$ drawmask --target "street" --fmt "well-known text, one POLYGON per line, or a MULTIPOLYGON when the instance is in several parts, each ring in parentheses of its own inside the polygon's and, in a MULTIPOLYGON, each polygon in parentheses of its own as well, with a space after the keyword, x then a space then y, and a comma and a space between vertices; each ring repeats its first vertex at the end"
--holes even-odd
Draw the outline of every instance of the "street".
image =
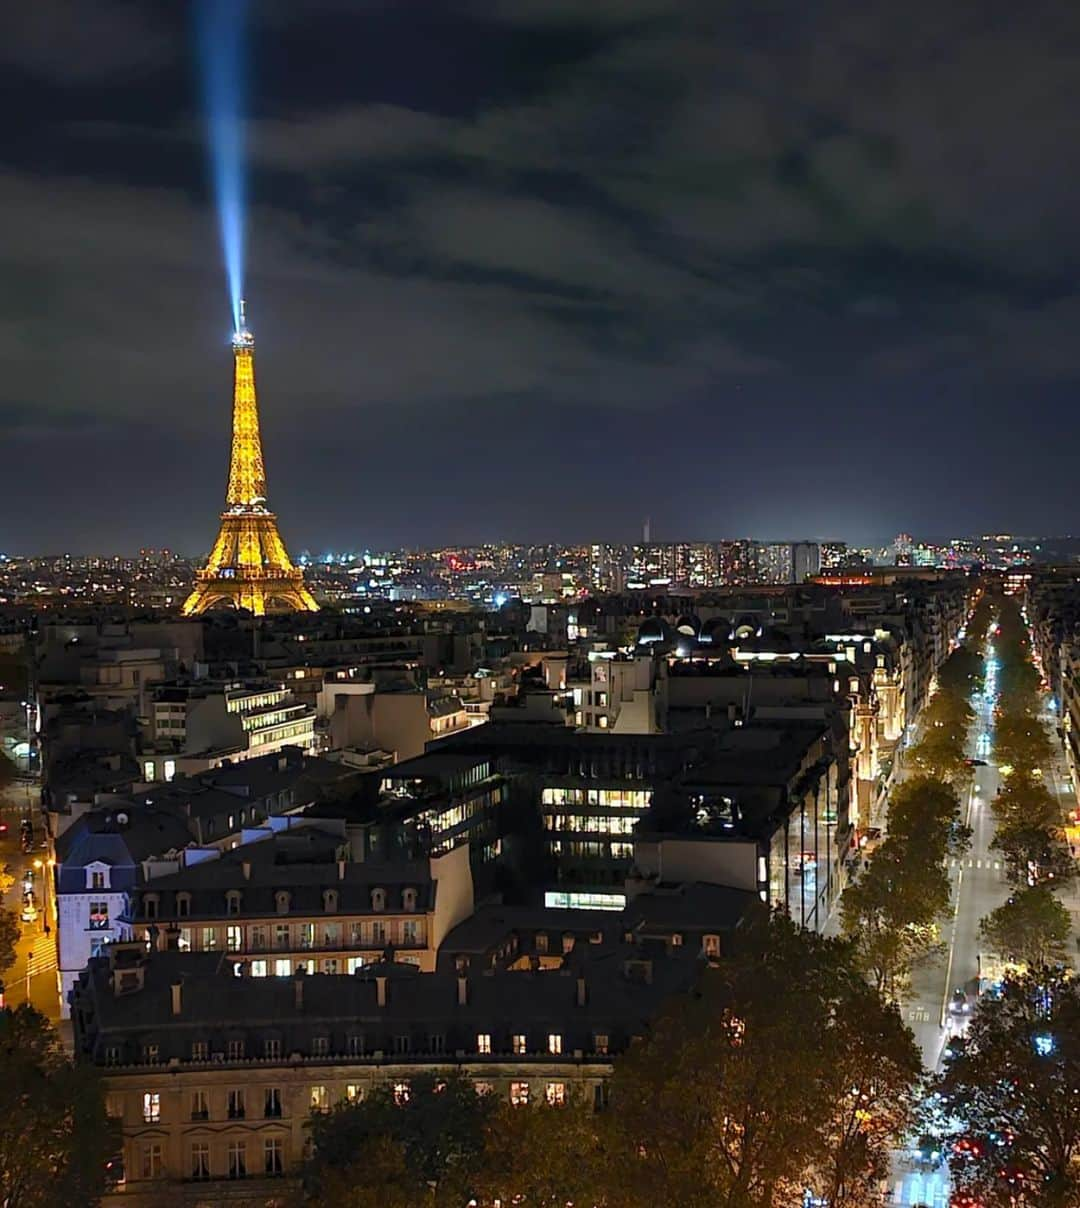
POLYGON ((25 785, 17 784, 10 787, 0 803, 0 820, 7 824, 7 830, 0 837, 0 864, 9 866, 15 879, 2 904, 19 918, 23 904, 24 881, 29 877, 38 913, 37 921, 21 923, 21 935, 16 947, 14 964, 2 973, 7 1005, 16 1006, 28 1001, 54 1023, 59 1022, 60 1006, 57 993, 56 972, 57 965, 55 930, 46 935, 45 929, 52 896, 46 882, 52 871, 47 866, 47 854, 42 845, 43 836, 36 788, 29 791, 25 785), (34 826, 34 848, 29 854, 21 850, 19 823, 25 816, 30 816, 34 826))

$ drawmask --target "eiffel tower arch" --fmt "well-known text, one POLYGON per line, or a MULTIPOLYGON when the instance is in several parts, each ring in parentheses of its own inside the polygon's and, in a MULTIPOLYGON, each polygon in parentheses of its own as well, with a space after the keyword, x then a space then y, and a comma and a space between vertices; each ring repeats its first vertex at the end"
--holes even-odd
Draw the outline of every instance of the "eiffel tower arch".
POLYGON ((233 339, 234 361, 233 425, 228 492, 219 532, 204 569, 197 572, 195 586, 182 607, 182 615, 193 616, 220 605, 246 609, 260 617, 269 610, 294 611, 318 611, 318 605, 303 580, 303 571, 292 564, 278 530, 276 515, 267 508, 267 490, 254 381, 254 339, 247 327, 241 301, 241 326, 233 339))

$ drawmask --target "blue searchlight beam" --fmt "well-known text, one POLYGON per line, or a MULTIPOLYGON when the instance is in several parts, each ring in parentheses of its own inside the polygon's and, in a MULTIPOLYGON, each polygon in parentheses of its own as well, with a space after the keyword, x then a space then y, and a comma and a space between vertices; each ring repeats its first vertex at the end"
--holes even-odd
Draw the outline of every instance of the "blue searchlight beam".
POLYGON ((210 163, 235 332, 241 329, 240 300, 243 295, 245 240, 245 183, 244 170, 245 134, 242 110, 246 80, 243 50, 243 36, 246 23, 247 0, 198 0, 196 18, 203 89, 203 101, 209 139, 210 163))

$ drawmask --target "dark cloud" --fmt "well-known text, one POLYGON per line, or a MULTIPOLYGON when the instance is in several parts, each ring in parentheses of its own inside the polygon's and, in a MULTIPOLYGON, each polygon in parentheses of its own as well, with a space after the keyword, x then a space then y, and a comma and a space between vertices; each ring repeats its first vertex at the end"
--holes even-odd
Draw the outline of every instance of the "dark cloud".
POLYGON ((138 3, 134 0, 27 0, 5 4, 0 12, 0 59, 11 67, 57 84, 84 85, 146 73, 169 59, 176 48, 160 18, 163 6, 138 3))
MULTIPOLYGON (((656 531, 709 537, 749 529, 870 537, 896 528, 1069 527, 1067 496, 1051 472, 1080 434, 1071 404, 1080 374, 1075 348, 1077 228, 1080 9, 1055 3, 897 6, 833 0, 809 7, 776 0, 474 0, 292 5, 255 5, 249 279, 273 494, 292 540, 312 547, 494 536, 628 536, 648 510, 656 531), (957 452, 994 471, 985 491, 957 480, 957 452), (1017 465, 1014 415, 1030 426, 1031 455, 1017 465)), ((0 53, 21 73, 65 88, 18 84, 28 123, 0 169, 0 214, 13 238, 0 245, 0 348, 5 364, 0 420, 55 463, 56 482, 86 482, 69 544, 206 542, 223 485, 228 417, 227 318, 183 19, 154 3, 38 0, 32 16, 4 14, 12 35, 0 53), (119 522, 112 491, 140 496, 139 525, 119 522), (92 416, 83 449, 64 437, 92 416)), ((49 544, 49 509, 35 508, 22 541, 49 544)))

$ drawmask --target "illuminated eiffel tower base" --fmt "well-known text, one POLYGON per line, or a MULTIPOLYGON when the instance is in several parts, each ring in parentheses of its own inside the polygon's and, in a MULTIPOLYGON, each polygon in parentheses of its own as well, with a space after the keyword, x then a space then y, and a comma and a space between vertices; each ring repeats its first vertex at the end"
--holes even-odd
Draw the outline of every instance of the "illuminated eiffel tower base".
POLYGON ((233 338, 234 362, 234 403, 230 472, 225 512, 221 516, 221 526, 205 568, 197 572, 195 586, 182 608, 183 615, 198 615, 217 606, 241 607, 260 617, 268 611, 318 611, 318 605, 303 580, 303 571, 292 564, 277 528, 276 516, 266 507, 266 478, 262 452, 254 378, 254 339, 246 326, 243 301, 240 305, 240 329, 233 338))

